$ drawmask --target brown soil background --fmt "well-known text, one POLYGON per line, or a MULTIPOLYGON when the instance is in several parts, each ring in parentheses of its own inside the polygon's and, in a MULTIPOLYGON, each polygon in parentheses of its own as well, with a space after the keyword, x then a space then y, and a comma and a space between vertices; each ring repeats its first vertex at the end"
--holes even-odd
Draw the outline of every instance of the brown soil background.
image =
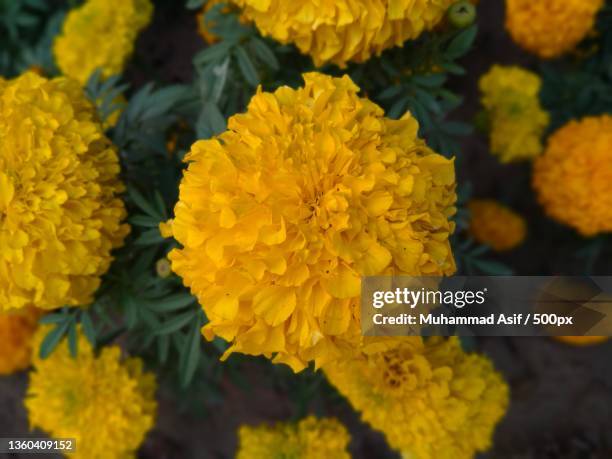
MULTIPOLYGON (((612 342, 590 348, 575 348, 545 338, 481 338, 474 343, 477 349, 491 357, 510 385, 512 401, 509 411, 497 429, 492 450, 480 457, 494 459, 612 459, 612 342)), ((240 424, 280 421, 292 415, 293 409, 285 393, 259 384, 258 366, 246 364, 244 371, 246 379, 252 384, 248 391, 238 387, 228 380, 223 385, 223 402, 209 407, 205 417, 178 412, 176 399, 162 393, 158 423, 141 450, 140 457, 162 459, 186 458, 217 459, 234 457, 236 443, 236 429, 240 424)), ((191 72, 191 57, 203 44, 193 32, 194 20, 185 10, 182 16, 169 18, 158 14, 153 25, 140 39, 135 63, 128 73, 128 79, 136 85, 152 76, 167 82, 189 80, 191 72)), ((458 119, 471 120, 478 110, 477 79, 493 62, 535 65, 535 60, 521 51, 510 41, 503 28, 503 0, 483 0, 479 7, 480 34, 474 49, 464 61, 468 74, 452 82, 453 89, 465 96, 466 102, 454 116, 458 119)), ((524 166, 502 167, 488 155, 486 139, 476 134, 464 141, 460 177, 471 180, 477 196, 493 196, 514 202, 531 221, 541 219, 540 211, 528 197, 528 172, 524 166)), ((9 377, 0 377, 0 437, 18 437, 30 435, 22 401, 27 383, 27 374, 21 374, 9 377)), ((348 426, 353 436, 352 453, 356 459, 396 458, 385 445, 382 437, 360 422, 357 415, 341 403, 326 408, 348 426)), ((551 273, 563 266, 556 258, 554 244, 547 242, 546 233, 539 233, 532 242, 512 256, 512 265, 521 273, 551 273)), ((26 454, 0 457, 27 458, 26 454)), ((37 455, 31 458, 49 457, 37 455)))

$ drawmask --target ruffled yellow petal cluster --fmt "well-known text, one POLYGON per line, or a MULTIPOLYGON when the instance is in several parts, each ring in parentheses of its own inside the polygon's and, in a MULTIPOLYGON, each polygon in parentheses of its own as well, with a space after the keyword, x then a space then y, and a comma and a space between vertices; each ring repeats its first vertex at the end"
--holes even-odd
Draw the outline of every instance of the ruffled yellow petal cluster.
POLYGON ((331 418, 318 419, 310 416, 297 423, 280 423, 274 426, 260 426, 256 427, 242 426, 239 430, 239 447, 236 459, 288 458, 293 459, 351 459, 347 449, 350 438, 346 428, 335 419, 331 418))
POLYGON ((550 136, 545 153, 534 163, 533 184, 541 204, 549 216, 577 230, 585 236, 592 236, 599 233, 612 231, 612 115, 604 115, 597 117, 588 117, 578 121, 571 121, 550 136))
POLYGON ((32 338, 38 326, 37 322, 40 315, 40 311, 34 308, 27 308, 20 310, 7 313, 0 313, 0 375, 5 375, 26 369, 30 366, 32 351, 32 338))
POLYGON ((53 50, 57 64, 62 73, 75 79, 84 85, 96 69, 100 69, 103 77, 108 77, 122 72, 126 63, 133 53, 135 40, 142 29, 146 27, 152 18, 153 6, 150 0, 87 0, 84 4, 70 11, 65 20, 62 31, 54 41, 53 50))
POLYGON ((431 151, 417 135, 418 123, 408 114, 398 121, 385 118, 382 108, 357 95, 358 89, 348 77, 334 78, 316 73, 305 74, 305 86, 296 90, 284 86, 273 93, 259 91, 250 102, 247 112, 229 118, 228 130, 215 139, 196 142, 185 159, 190 163, 183 177, 175 217, 162 231, 173 236, 184 246, 169 253, 173 269, 198 298, 210 321, 203 330, 208 340, 217 335, 233 343, 226 354, 236 351, 254 355, 276 355, 274 361, 288 364, 297 371, 313 360, 319 365, 352 352, 360 340, 359 303, 361 276, 382 274, 441 275, 454 273, 455 267, 449 240, 456 197, 453 161, 431 151))
POLYGON ((119 163, 115 149, 104 135, 93 106, 86 99, 77 82, 63 78, 48 80, 32 73, 26 73, 18 78, 6 81, 0 79, 0 230, 0 311, 32 305, 45 309, 89 303, 111 261, 110 251, 121 244, 129 228, 121 223, 126 213, 118 194, 124 189, 118 179, 119 163))
MULTIPOLYGON (((119 346, 104 347, 97 356, 87 340, 79 331, 77 358, 72 357, 65 338, 47 359, 43 360, 36 353, 33 359, 34 368, 30 375, 30 382, 25 401, 31 427, 41 429, 54 438, 75 438, 77 451, 67 456, 76 459, 122 459, 135 456, 136 451, 155 422, 157 404, 155 400, 156 383, 153 374, 143 372, 142 360, 135 358, 122 360, 119 346)), ((36 349, 48 331, 48 327, 41 327, 35 338, 36 349)))
POLYGON ((506 411, 509 396, 507 386, 486 357, 464 353, 456 337, 447 340, 435 338, 424 341, 419 337, 390 338, 385 346, 376 346, 371 353, 365 353, 359 358, 333 364, 325 369, 328 378, 361 414, 363 420, 384 433, 390 446, 402 453, 404 457, 414 459, 472 459, 477 452, 486 450, 490 446, 493 430, 506 411))
POLYGON ((407 40, 417 38, 423 31, 430 30, 440 22, 448 8, 455 0, 250 0, 230 0, 243 8, 243 17, 253 21, 263 35, 272 37, 283 44, 294 43, 302 53, 311 55, 317 67, 329 62, 344 66, 348 61, 364 62, 372 56, 381 54, 385 49, 395 46, 400 46, 407 40))
POLYGON ((515 42, 526 50, 544 58, 553 58, 571 50, 582 40, 593 27, 597 13, 604 3, 604 0, 506 0, 506 27, 515 42))
POLYGON ((478 242, 486 245, 497 251, 501 251, 510 250, 518 246, 524 241, 527 231, 527 226, 525 221, 520 215, 498 202, 490 199, 479 199, 468 202, 468 208, 470 212, 470 224, 469 231, 473 238, 478 242))
POLYGON ((506 163, 534 158, 540 154, 543 149, 541 138, 549 123, 549 114, 542 109, 539 99, 541 80, 539 76, 519 67, 507 67, 495 65, 480 79, 479 85, 482 95, 482 104, 486 112, 490 127, 490 144, 491 152, 498 157, 502 163, 506 163))

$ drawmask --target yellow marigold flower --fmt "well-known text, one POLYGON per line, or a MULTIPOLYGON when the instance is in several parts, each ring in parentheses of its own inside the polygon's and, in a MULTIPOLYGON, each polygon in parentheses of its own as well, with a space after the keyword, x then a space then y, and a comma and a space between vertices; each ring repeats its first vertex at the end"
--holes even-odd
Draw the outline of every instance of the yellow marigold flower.
POLYGON ((455 213, 455 181, 453 161, 433 152, 417 135, 419 125, 409 113, 400 120, 385 119, 382 108, 357 95, 358 89, 348 77, 334 78, 318 73, 305 74, 305 86, 296 90, 284 86, 273 93, 258 91, 249 104, 247 112, 229 118, 228 130, 215 139, 195 142, 185 159, 190 163, 182 180, 174 219, 162 226, 162 233, 173 236, 184 246, 169 253, 173 268, 200 301, 210 321, 203 333, 210 340, 215 334, 233 343, 225 356, 235 351, 253 355, 276 355, 274 361, 286 363, 298 371, 313 359, 319 365, 352 352, 360 340, 359 301, 361 276, 381 274, 442 275, 454 273, 455 266, 448 238, 454 227, 449 218, 455 213))
POLYGON ((479 199, 468 202, 468 208, 471 215, 469 231, 475 240, 482 244, 490 246, 493 250, 500 251, 510 250, 518 246, 524 241, 527 231, 526 222, 521 216, 505 206, 496 201, 488 199, 479 199))
POLYGON ((533 184, 541 204, 549 216, 576 229, 585 236, 591 236, 599 233, 612 231, 612 115, 604 115, 597 117, 587 117, 579 121, 571 121, 550 136, 545 153, 534 163, 533 184))
POLYGON ((126 63, 133 53, 135 41, 138 35, 149 23, 153 12, 153 6, 149 0, 87 0, 83 5, 70 11, 64 23, 61 34, 54 41, 53 50, 57 64, 62 73, 75 79, 84 85, 95 69, 101 69, 102 77, 108 77, 122 72, 126 63))
POLYGON ((343 67, 348 61, 361 62, 366 61, 373 55, 380 55, 385 49, 395 46, 401 46, 407 40, 417 38, 423 31, 430 30, 440 22, 449 7, 455 0, 317 0, 230 0, 243 8, 243 17, 253 21, 263 35, 272 37, 283 44, 294 43, 302 53, 311 55, 317 67, 330 61, 343 67))
POLYGON ((486 112, 490 126, 490 144, 491 152, 497 156, 502 163, 534 158, 540 154, 543 149, 541 138, 549 123, 549 114, 543 110, 539 101, 539 94, 541 86, 541 80, 538 75, 519 67, 506 67, 494 65, 489 72, 481 77, 479 84, 482 95, 482 104, 486 112))
POLYGON ((508 387, 487 358, 477 355, 464 353, 456 336, 447 340, 435 338, 424 341, 419 337, 390 338, 386 350, 363 354, 360 358, 335 363, 324 369, 330 381, 347 398, 355 409, 361 412, 362 419, 376 429, 384 433, 390 446, 402 453, 404 457, 414 459, 472 459, 477 452, 486 450, 490 446, 493 430, 505 412, 508 404, 508 387))
MULTIPOLYGON (((36 352, 33 359, 34 368, 30 375, 30 382, 25 401, 31 427, 41 429, 54 438, 75 438, 77 451, 67 456, 76 459, 119 459, 133 457, 148 432, 154 425, 157 406, 155 399, 156 381, 152 374, 143 372, 143 362, 137 358, 122 360, 119 346, 104 347, 97 356, 87 340, 79 331, 77 358, 72 357, 65 338, 47 359, 41 359, 36 352)), ((34 340, 37 349, 48 331, 48 327, 41 327, 34 340)))
POLYGON ((349 434, 344 426, 334 418, 320 419, 310 416, 297 423, 280 423, 274 426, 261 426, 255 427, 241 426, 239 430, 239 447, 236 459, 286 458, 297 459, 350 459, 350 455, 347 451, 347 447, 350 440, 349 434))
POLYGON ((553 58, 573 49, 587 34, 593 27, 597 13, 605 1, 603 0, 506 0, 506 27, 515 42, 526 50, 536 54, 543 58, 553 58))
POLYGON ((92 104, 87 101, 77 82, 64 78, 49 80, 32 73, 27 73, 13 80, 0 80, 0 130, 2 137, 0 144, 0 311, 32 305, 46 310, 66 305, 79 305, 89 303, 111 261, 110 251, 121 244, 129 228, 120 223, 126 214, 123 203, 117 196, 124 188, 118 179, 119 165, 115 149, 103 133, 92 104))
POLYGON ((32 351, 32 338, 37 328, 37 321, 40 315, 40 311, 34 308, 26 308, 22 310, 5 313, 0 313, 0 338, 2 342, 0 349, 0 375, 5 375, 26 369, 30 366, 32 351))

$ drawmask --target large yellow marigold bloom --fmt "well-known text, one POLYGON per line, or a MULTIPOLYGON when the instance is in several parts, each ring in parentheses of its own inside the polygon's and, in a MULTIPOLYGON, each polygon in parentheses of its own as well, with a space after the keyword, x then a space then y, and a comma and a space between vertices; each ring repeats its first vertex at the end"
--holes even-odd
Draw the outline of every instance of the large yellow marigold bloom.
POLYGON ((490 446, 493 430, 505 412, 508 404, 508 387, 487 358, 473 354, 465 354, 456 336, 447 340, 435 338, 424 341, 419 337, 390 338, 386 346, 373 348, 373 353, 364 353, 360 358, 335 363, 324 369, 330 381, 347 398, 355 409, 360 412, 363 420, 384 433, 390 446, 402 453, 404 457, 414 459, 472 459, 477 452, 486 450, 490 446))
POLYGON ((543 149, 541 139, 549 123, 549 114, 542 109, 539 99, 541 80, 538 75, 519 67, 506 67, 495 65, 479 80, 479 85, 482 95, 482 104, 486 112, 490 127, 490 144, 491 152, 497 156, 502 163, 531 159, 539 155, 543 149))
POLYGON ((288 458, 295 459, 351 459, 347 449, 350 438, 346 428, 334 418, 320 419, 310 416, 297 423, 281 423, 274 426, 241 426, 239 430, 239 446, 236 459, 288 458))
MULTIPOLYGON (((72 357, 65 338, 47 359, 41 359, 36 352, 33 359, 34 368, 30 375, 30 382, 25 401, 31 427, 41 429, 54 438, 75 438, 77 451, 67 456, 76 459, 121 459, 133 457, 148 432, 154 425, 157 406, 155 399, 156 383, 153 374, 143 372, 143 362, 137 358, 121 359, 121 349, 117 346, 104 347, 97 356, 87 340, 80 332, 78 338, 78 353, 76 358, 72 357)), ((35 338, 37 349, 48 331, 48 327, 41 327, 35 338)))
POLYGON ((549 216, 577 230, 585 236, 591 236, 599 233, 612 231, 612 115, 604 115, 597 117, 588 117, 578 121, 571 121, 550 136, 545 153, 534 164, 533 183, 540 202, 549 216))
POLYGON ((329 61, 344 67, 348 61, 362 62, 390 47, 400 46, 407 40, 417 38, 423 31, 431 29, 441 21, 448 7, 456 0, 253 0, 230 0, 243 8, 243 17, 255 22, 256 26, 263 35, 270 36, 284 44, 294 43, 302 53, 311 55, 317 67, 329 61))
POLYGON ((111 261, 110 251, 121 244, 129 228, 119 222, 125 217, 124 205, 117 195, 124 188, 118 179, 119 165, 115 149, 104 135, 93 106, 86 99, 77 82, 63 78, 48 80, 32 73, 27 73, 13 80, 0 80, 0 235, 0 311, 32 305, 45 309, 89 303, 111 261))
POLYGON ((135 41, 141 30, 149 24, 153 11, 153 6, 150 0, 87 0, 83 5, 70 11, 66 18, 61 32, 54 41, 53 50, 57 64, 62 73, 75 79, 84 85, 95 69, 101 69, 102 77, 108 77, 122 72, 126 63, 133 53, 135 41))
POLYGON ((597 13, 604 3, 604 0, 506 0, 506 27, 515 42, 526 50, 536 54, 543 58, 553 58, 573 49, 587 34, 593 27, 597 13))
POLYGON ((471 200, 468 204, 468 208, 470 212, 470 224, 469 231, 473 238, 480 243, 490 246, 493 250, 500 251, 511 250, 519 245, 524 241, 527 231, 527 226, 525 221, 521 216, 505 206, 496 201, 488 199, 471 200))
POLYGON ((0 313, 0 375, 5 375, 26 369, 30 366, 32 351, 32 338, 38 326, 37 321, 40 315, 40 311, 34 308, 27 308, 22 310, 5 313, 0 313))
POLYGON ((319 365, 352 351, 360 339, 359 304, 360 276, 380 274, 442 275, 454 273, 455 266, 448 238, 454 227, 449 218, 455 211, 455 182, 453 161, 431 151, 417 135, 418 123, 408 114, 400 120, 385 119, 382 108, 357 95, 358 89, 348 77, 334 78, 316 73, 305 74, 305 86, 296 90, 284 86, 273 93, 257 91, 246 112, 229 118, 227 131, 214 139, 196 142, 186 157, 190 165, 184 174, 174 220, 162 231, 173 236, 184 246, 169 253, 173 269, 199 299, 210 321, 203 331, 208 340, 217 335, 233 343, 226 355, 235 351, 255 355, 276 353, 275 362, 285 362, 298 371, 313 359, 319 365))

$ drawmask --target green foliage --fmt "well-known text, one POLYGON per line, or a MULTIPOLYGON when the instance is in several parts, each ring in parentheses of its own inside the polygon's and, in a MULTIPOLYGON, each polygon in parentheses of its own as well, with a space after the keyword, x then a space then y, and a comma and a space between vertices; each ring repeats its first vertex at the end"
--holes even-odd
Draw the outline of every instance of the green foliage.
POLYGON ((552 63, 542 65, 541 73, 543 80, 543 86, 541 97, 544 107, 551 115, 551 131, 555 130, 570 120, 592 115, 598 115, 612 112, 612 2, 608 1, 598 16, 597 28, 598 32, 594 37, 586 40, 579 48, 575 55, 563 60, 552 63))
POLYGON ((7 77, 15 76, 31 67, 40 67, 45 74, 53 74, 55 69, 51 49, 51 44, 54 36, 59 32, 65 12, 60 2, 53 2, 42 0, 0 0, 0 62, 0 75, 7 77))

